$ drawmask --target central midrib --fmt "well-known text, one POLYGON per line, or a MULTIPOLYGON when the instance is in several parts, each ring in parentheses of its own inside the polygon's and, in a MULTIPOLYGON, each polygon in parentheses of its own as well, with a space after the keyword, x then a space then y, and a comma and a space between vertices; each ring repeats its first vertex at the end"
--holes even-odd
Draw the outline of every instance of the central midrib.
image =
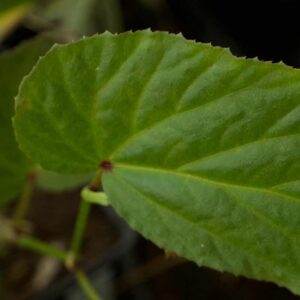
POLYGON ((129 169, 138 171, 142 172, 161 173, 173 176, 188 178, 194 180, 228 188, 239 189, 243 189, 254 192, 265 193, 291 201, 300 204, 300 199, 280 192, 265 188, 261 188, 250 186, 240 185, 232 183, 217 181, 207 178, 189 173, 181 172, 175 170, 163 169, 155 167, 130 165, 123 163, 118 163, 118 162, 114 164, 116 168, 120 167, 121 168, 129 169))

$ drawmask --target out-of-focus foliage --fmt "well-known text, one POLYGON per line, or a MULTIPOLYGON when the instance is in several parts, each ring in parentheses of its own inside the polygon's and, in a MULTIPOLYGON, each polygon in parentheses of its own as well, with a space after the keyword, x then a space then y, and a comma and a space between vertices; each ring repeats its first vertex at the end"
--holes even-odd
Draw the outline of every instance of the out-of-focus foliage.
MULTIPOLYGON (((9 221, 1 215, 0 216, 0 257, 5 254, 5 253, 7 249, 7 245, 6 240, 8 239, 12 239, 14 234, 14 232, 9 221)), ((1 282, 0 284, 0 296, 2 300, 1 293, 1 282)), ((1 280, 1 273, 0 275, 0 282, 1 280)))
POLYGON ((45 190, 59 192, 67 190, 70 190, 82 185, 86 184, 91 181, 92 177, 93 179, 93 174, 89 173, 88 174, 70 175, 62 175, 54 172, 48 171, 41 169, 38 173, 37 183, 38 187, 43 189, 45 190))
POLYGON ((122 30, 122 18, 121 16, 119 0, 109 0, 111 1, 103 0, 53 0, 51 1, 46 1, 39 3, 31 17, 31 20, 36 28, 43 27, 49 28, 71 34, 75 36, 89 35, 106 30, 113 32, 118 32, 122 30))
POLYGON ((6 203, 6 201, 17 195, 22 189, 26 179, 26 174, 32 169, 34 164, 30 161, 27 158, 19 149, 16 142, 11 121, 14 111, 14 98, 17 93, 19 84, 23 78, 31 69, 41 55, 45 54, 54 41, 47 37, 42 37, 25 43, 11 51, 5 53, 0 56, 0 137, 1 135, 0 144, 0 206, 6 203))
POLYGON ((80 34, 86 34, 90 33, 95 29, 93 25, 91 16, 95 7, 97 0, 53 0, 51 1, 47 1, 39 5, 36 11, 36 16, 43 22, 47 22, 51 26, 57 26, 58 29, 73 33, 80 34))
POLYGON ((1 0, 0 5, 0 13, 2 13, 15 8, 21 5, 28 4, 33 2, 33 0, 1 0))
POLYGON ((17 25, 28 12, 30 9, 32 5, 33 0, 1 0, 0 5, 0 41, 17 25))

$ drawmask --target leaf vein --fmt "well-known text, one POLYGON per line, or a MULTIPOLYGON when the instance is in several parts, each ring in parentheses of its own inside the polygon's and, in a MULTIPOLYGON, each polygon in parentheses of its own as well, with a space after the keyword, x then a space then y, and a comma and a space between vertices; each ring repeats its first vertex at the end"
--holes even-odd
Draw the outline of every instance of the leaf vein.
POLYGON ((153 68, 153 69, 148 79, 144 80, 143 81, 143 85, 139 94, 137 97, 135 108, 133 108, 132 119, 132 123, 131 128, 132 126, 132 132, 134 132, 136 127, 137 120, 139 109, 143 96, 151 82, 155 77, 163 61, 166 54, 164 51, 160 56, 153 68))
POLYGON ((252 252, 253 253, 249 253, 249 249, 250 248, 240 245, 236 245, 236 240, 234 244, 227 238, 221 236, 216 233, 211 229, 206 228, 204 224, 196 222, 184 215, 176 213, 173 209, 156 201, 135 187, 126 182, 126 181, 118 175, 118 180, 122 182, 129 188, 134 191, 149 202, 172 214, 186 222, 190 224, 198 230, 199 229, 212 237, 217 239, 226 244, 230 247, 235 249, 244 255, 245 255, 245 252, 248 252, 247 256, 251 256, 257 259, 265 262, 267 260, 273 265, 277 265, 277 262, 271 259, 270 260, 270 256, 266 256, 252 252))
POLYGON ((115 167, 122 167, 120 168, 130 169, 142 172, 142 171, 147 172, 157 172, 171 175, 172 176, 184 177, 192 179, 197 181, 204 182, 218 186, 229 188, 233 188, 244 189, 256 192, 270 194, 274 196, 284 198, 295 203, 300 204, 300 199, 289 195, 286 195, 278 191, 274 191, 269 189, 242 185, 232 183, 217 181, 201 176, 196 175, 184 172, 179 172, 175 170, 170 170, 153 167, 143 166, 138 166, 130 165, 118 162, 115 167))
POLYGON ((227 149, 217 152, 215 152, 195 160, 183 164, 177 167, 178 170, 181 170, 187 167, 200 162, 206 161, 213 158, 217 157, 221 155, 233 152, 238 151, 247 146, 259 143, 268 143, 271 141, 278 139, 296 138, 299 137, 300 139, 300 133, 296 133, 298 134, 294 134, 286 135, 269 137, 265 137, 261 139, 251 141, 247 143, 242 144, 232 148, 227 149))

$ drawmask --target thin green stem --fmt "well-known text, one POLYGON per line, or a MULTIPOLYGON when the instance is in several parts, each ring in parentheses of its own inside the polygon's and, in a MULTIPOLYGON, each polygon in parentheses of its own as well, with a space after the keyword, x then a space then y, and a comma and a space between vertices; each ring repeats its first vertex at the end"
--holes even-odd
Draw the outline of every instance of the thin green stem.
MULTIPOLYGON (((26 235, 21 235, 17 238, 16 242, 19 247, 23 249, 29 250, 37 253, 52 257, 64 262, 68 259, 68 253, 54 246, 47 243, 26 235)), ((92 286, 87 277, 85 273, 78 269, 75 273, 76 278, 82 290, 85 294, 89 300, 101 300, 101 298, 96 291, 92 286)))
POLYGON ((123 31, 123 23, 122 12, 120 2, 120 0, 103 0, 102 3, 105 12, 106 22, 106 26, 108 30, 114 33, 123 31))
POLYGON ((26 235, 21 235, 17 238, 16 242, 19 247, 28 250, 41 254, 55 258, 63 262, 67 259, 67 253, 63 250, 56 247, 47 243, 26 235))
POLYGON ((19 201, 14 214, 13 218, 13 222, 14 226, 18 227, 26 216, 27 213, 32 199, 34 187, 34 180, 28 179, 25 185, 19 201))
POLYGON ((96 192, 92 191, 89 187, 86 187, 82 189, 81 194, 82 199, 83 199, 87 202, 103 206, 109 206, 110 204, 109 199, 108 201, 107 195, 103 192, 96 192))
POLYGON ((80 270, 76 270, 75 266, 75 262, 78 257, 87 223, 92 203, 88 202, 84 197, 86 190, 92 193, 97 193, 101 186, 101 171, 99 170, 91 183, 89 187, 84 189, 81 194, 81 200, 74 231, 71 246, 67 257, 65 261, 65 265, 69 270, 74 271, 76 278, 82 290, 85 294, 89 300, 101 300, 101 298, 93 287, 90 283, 85 273, 80 270))
MULTIPOLYGON (((78 256, 82 242, 83 237, 88 219, 91 207, 91 203, 85 200, 85 198, 81 196, 81 200, 74 231, 72 241, 67 260, 66 261, 66 265, 69 269, 73 269, 74 267, 75 261, 78 257, 78 256)), ((96 174, 94 178, 89 187, 90 191, 98 191, 101 186, 101 171, 99 170, 96 174)))
POLYGON ((78 257, 84 233, 86 228, 87 222, 89 216, 91 205, 92 204, 88 202, 83 199, 81 199, 79 210, 77 217, 71 245, 66 263, 66 264, 69 269, 73 269, 74 267, 75 261, 78 257))
POLYGON ((77 280, 82 290, 85 294, 89 300, 101 300, 102 298, 100 296, 91 284, 87 277, 85 273, 81 271, 76 271, 75 274, 77 280))

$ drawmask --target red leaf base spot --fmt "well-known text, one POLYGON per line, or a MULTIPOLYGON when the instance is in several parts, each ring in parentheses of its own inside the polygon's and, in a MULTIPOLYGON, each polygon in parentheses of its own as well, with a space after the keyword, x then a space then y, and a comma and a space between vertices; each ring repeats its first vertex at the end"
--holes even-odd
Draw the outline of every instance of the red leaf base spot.
POLYGON ((27 180, 32 183, 36 182, 38 176, 37 176, 36 172, 32 172, 34 171, 30 172, 27 174, 27 180))
POLYGON ((101 167, 103 171, 111 171, 113 168, 114 167, 112 162, 108 160, 105 160, 101 162, 100 167, 101 167))

